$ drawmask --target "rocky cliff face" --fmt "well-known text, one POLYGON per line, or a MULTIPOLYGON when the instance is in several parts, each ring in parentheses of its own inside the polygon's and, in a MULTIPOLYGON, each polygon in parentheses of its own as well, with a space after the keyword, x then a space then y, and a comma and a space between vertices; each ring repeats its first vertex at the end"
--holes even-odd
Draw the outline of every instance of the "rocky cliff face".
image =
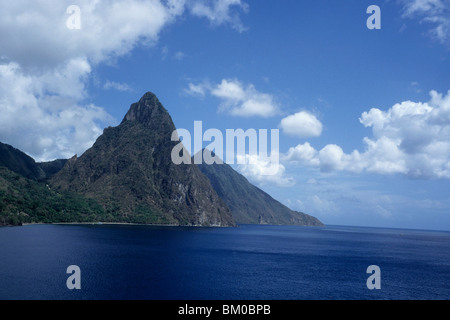
POLYGON ((120 126, 107 128, 91 148, 81 156, 70 159, 61 170, 50 179, 50 186, 57 189, 73 191, 95 200, 101 204, 111 218, 134 222, 182 225, 221 226, 233 226, 234 222, 230 210, 214 190, 209 181, 195 165, 176 165, 171 162, 171 149, 180 142, 171 142, 171 137, 175 127, 169 114, 153 93, 146 93, 138 102, 131 105, 120 126))
POLYGON ((228 164, 215 164, 211 165, 204 164, 198 165, 201 171, 209 178, 214 189, 229 207, 236 222, 240 224, 260 224, 283 225, 323 226, 322 222, 312 216, 299 212, 294 211, 282 204, 260 189, 253 185, 243 176, 234 170, 228 164))

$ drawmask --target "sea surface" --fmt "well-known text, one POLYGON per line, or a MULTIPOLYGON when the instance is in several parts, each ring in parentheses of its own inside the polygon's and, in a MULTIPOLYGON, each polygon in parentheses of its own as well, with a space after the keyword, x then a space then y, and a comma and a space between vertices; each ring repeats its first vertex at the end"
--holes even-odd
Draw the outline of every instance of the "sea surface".
POLYGON ((433 299, 446 300, 450 298, 450 232, 332 226, 321 228, 243 225, 236 228, 205 228, 159 227, 124 225, 28 225, 30 226, 0 228, 0 299, 109 299, 192 300, 239 300, 396 299, 433 299), (380 289, 368 290, 367 281, 370 276, 366 269, 373 264, 379 267, 380 289), (78 265, 80 289, 68 289, 66 280, 74 275, 66 270, 71 265, 78 265))

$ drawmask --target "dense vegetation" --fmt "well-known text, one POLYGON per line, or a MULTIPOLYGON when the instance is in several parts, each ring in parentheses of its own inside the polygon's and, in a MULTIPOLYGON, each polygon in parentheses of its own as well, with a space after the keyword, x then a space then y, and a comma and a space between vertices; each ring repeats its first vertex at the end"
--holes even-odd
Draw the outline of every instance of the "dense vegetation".
MULTIPOLYGON (((11 171, 4 167, 0 167, 0 225, 18 225, 26 223, 86 222, 103 220, 109 216, 103 208, 94 201, 73 193, 67 192, 57 192, 49 188, 46 184, 29 179, 11 171)), ((111 220, 114 220, 114 216, 110 215, 111 220)))

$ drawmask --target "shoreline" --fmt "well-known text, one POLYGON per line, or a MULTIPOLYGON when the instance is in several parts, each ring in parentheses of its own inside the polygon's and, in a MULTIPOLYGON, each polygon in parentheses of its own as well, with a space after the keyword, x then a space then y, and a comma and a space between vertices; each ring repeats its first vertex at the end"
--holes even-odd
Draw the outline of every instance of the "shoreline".
POLYGON ((104 222, 98 221, 100 222, 66 222, 44 223, 38 223, 40 222, 32 223, 24 223, 20 226, 44 225, 92 225, 96 226, 107 225, 140 226, 145 226, 166 227, 184 227, 207 228, 235 228, 239 226, 223 226, 213 225, 209 226, 195 225, 189 225, 167 224, 142 224, 138 223, 118 222, 104 222))

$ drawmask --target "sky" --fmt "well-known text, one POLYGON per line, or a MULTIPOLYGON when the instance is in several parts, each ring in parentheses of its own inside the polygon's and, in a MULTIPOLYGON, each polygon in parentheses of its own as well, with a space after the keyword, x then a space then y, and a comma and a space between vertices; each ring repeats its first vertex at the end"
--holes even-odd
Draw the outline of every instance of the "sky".
POLYGON ((340 0, 136 0, 0 1, 0 141, 15 146, 40 162, 80 155, 92 145, 105 127, 118 125, 131 105, 148 91, 154 92, 171 115, 176 127, 194 132, 194 121, 202 121, 204 131, 213 128, 225 133, 227 129, 279 129, 279 162, 276 175, 263 175, 265 162, 232 166, 253 183, 290 208, 316 216, 326 224, 421 229, 450 230, 450 0, 340 0), (379 12, 366 10, 372 5, 378 6, 379 12), (368 23, 379 23, 379 28, 369 28, 368 23))

